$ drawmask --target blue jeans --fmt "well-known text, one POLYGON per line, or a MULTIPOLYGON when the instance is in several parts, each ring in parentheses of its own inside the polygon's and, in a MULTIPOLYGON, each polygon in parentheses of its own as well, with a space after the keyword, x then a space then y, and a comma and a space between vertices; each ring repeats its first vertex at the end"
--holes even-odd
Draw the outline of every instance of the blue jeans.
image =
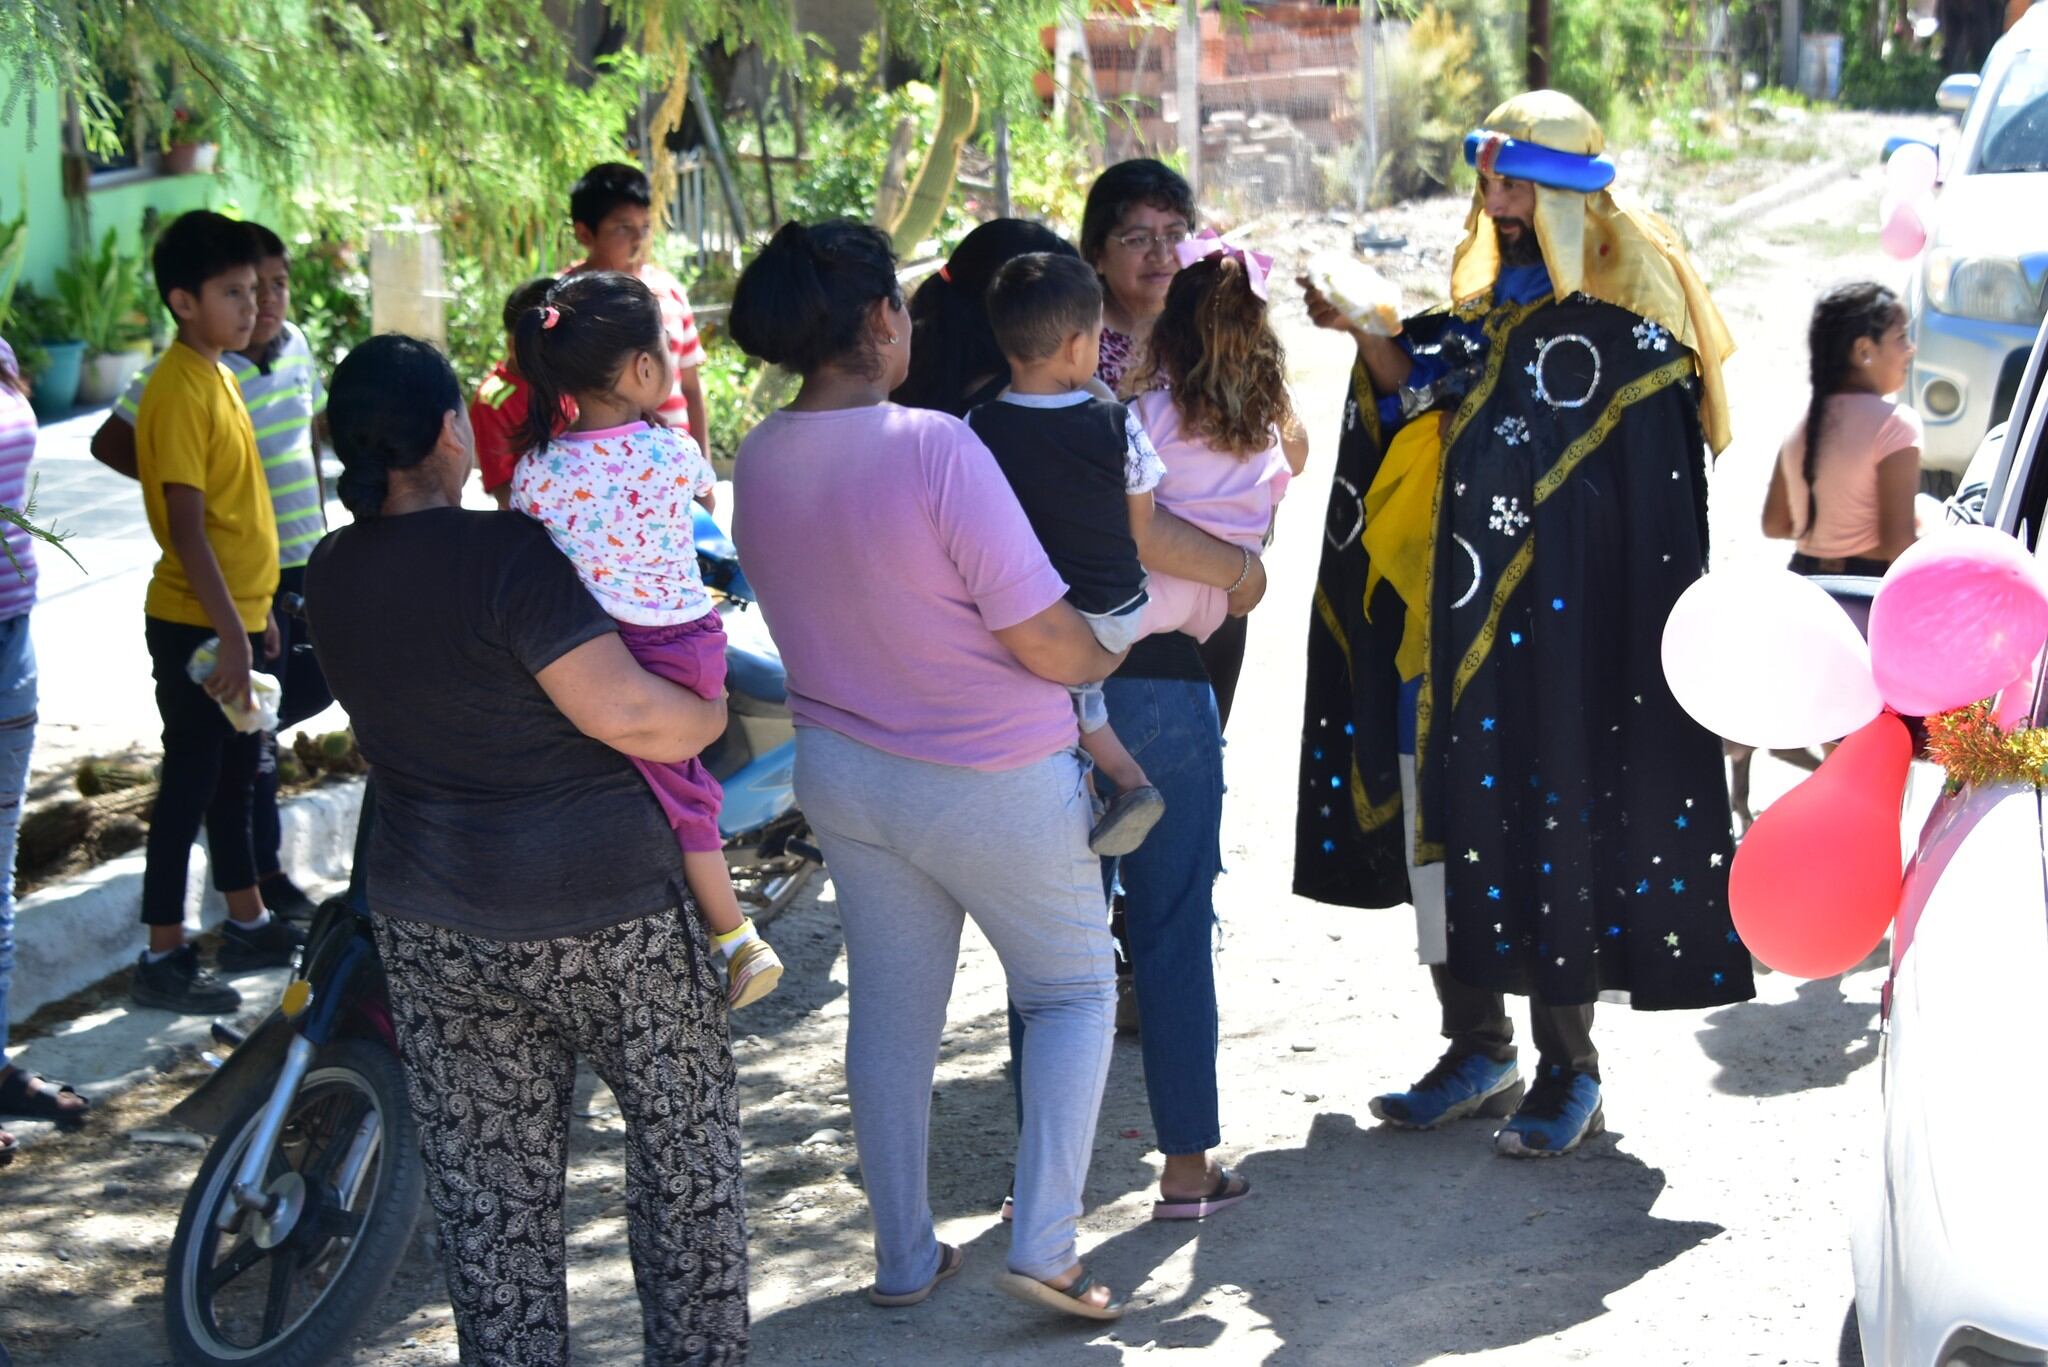
POLYGON ((0 1069, 5 1067, 4 1049, 8 1041, 8 990, 14 965, 14 867, 18 832, 37 715, 37 669, 27 613, 0 622, 0 1069))
MULTIPOLYGON (((1139 1012, 1147 1094, 1159 1149, 1168 1156, 1203 1153, 1221 1143, 1215 1056, 1219 1038, 1213 956, 1215 924, 1213 885, 1221 871, 1220 832, 1223 792, 1222 745, 1215 695, 1207 682, 1113 676, 1103 684, 1111 725, 1166 800, 1166 812, 1136 852, 1103 863, 1106 889, 1120 882, 1125 895, 1125 952, 1131 962, 1139 1012)), ((1022 1024, 1011 1010, 1012 1059, 1021 1056, 1022 1024)))
POLYGON ((1166 800, 1165 814, 1136 851, 1105 867, 1105 882, 1120 881, 1125 895, 1125 949, 1133 968, 1148 1097, 1159 1149, 1168 1156, 1201 1153, 1221 1143, 1215 1059, 1219 1040, 1213 953, 1216 922, 1212 888, 1221 871, 1220 834, 1223 794, 1222 743, 1215 696, 1208 682, 1111 677, 1104 685, 1112 727, 1166 800))

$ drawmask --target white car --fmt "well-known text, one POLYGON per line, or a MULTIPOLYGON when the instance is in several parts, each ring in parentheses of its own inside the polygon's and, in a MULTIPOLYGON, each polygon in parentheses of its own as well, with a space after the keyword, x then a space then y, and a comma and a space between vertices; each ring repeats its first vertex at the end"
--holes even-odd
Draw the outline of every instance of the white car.
MULTIPOLYGON (((1845 1335, 1844 1360, 1872 1367, 2004 1367, 2048 1363, 2048 1181, 2037 1156, 2048 1127, 2048 1087, 2033 1081, 2029 1069, 2048 980, 2048 833, 2039 789, 2013 784, 1965 790, 1935 803, 1908 871, 1892 945, 1892 972, 1885 994, 1883 1145, 1851 1237, 1856 1289, 1854 1325, 1845 1335)), ((2048 391, 2043 384, 2048 327, 2038 332, 1983 501, 1981 520, 2048 552, 2048 391)), ((2033 723, 2048 726, 2048 689, 2036 684, 2033 723)))
POLYGON ((2041 211, 2048 202, 2048 4, 2033 8, 1994 47, 1981 74, 1956 74, 1943 82, 1938 98, 1943 109, 1964 116, 1960 130, 1941 151, 1942 184, 1927 247, 1915 267, 1908 290, 1911 337, 1917 348, 1905 395, 1924 420, 1923 471, 1948 478, 1962 471, 1983 436, 2009 409, 2048 296, 2048 222, 2041 211))

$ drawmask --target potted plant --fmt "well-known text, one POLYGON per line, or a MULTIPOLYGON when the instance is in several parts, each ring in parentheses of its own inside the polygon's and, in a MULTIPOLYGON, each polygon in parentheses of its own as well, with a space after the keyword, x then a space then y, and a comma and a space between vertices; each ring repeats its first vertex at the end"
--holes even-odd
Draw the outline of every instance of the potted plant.
POLYGON ((135 350, 136 343, 147 343, 148 325, 144 310, 145 290, 141 260, 119 249, 115 229, 109 228, 95 248, 56 273, 57 296, 65 315, 86 347, 78 398, 92 405, 112 403, 147 360, 146 350, 135 350))
POLYGON ((189 101, 176 107, 170 113, 169 124, 160 135, 160 170, 167 175, 212 172, 217 156, 218 119, 213 112, 189 101))
POLYGON ((58 301, 38 294, 31 286, 21 285, 12 297, 7 322, 0 329, 14 347, 23 372, 31 381, 31 400, 38 416, 48 421, 67 414, 76 402, 85 348, 58 301))

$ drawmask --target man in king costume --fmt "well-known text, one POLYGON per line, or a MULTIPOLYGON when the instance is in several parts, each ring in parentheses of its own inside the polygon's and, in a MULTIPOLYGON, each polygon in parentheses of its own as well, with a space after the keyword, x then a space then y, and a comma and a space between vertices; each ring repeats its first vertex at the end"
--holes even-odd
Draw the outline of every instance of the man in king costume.
POLYGON ((1721 745, 1676 705, 1661 671, 1660 640, 1670 607, 1707 567, 1707 448, 1719 453, 1730 435, 1720 367, 1733 343, 1675 233, 1657 217, 1607 192, 1614 173, 1598 123, 1570 97, 1542 90, 1508 100, 1465 145, 1480 182, 1452 272, 1450 308, 1409 320, 1395 339, 1368 334, 1311 288, 1316 322, 1352 333, 1360 351, 1337 464, 1310 636, 1295 879, 1297 894, 1345 906, 1415 905, 1421 958, 1434 977, 1449 1049, 1417 1084, 1372 1100, 1372 1113, 1395 1126, 1428 1130, 1465 1116, 1507 1117, 1494 1143, 1507 1156, 1560 1155, 1604 1126, 1592 1004, 1603 995, 1647 1010, 1713 1007, 1753 996, 1750 957, 1732 927, 1726 898, 1732 845, 1721 745), (1538 1067, 1524 1083, 1502 994, 1528 995, 1538 1067))

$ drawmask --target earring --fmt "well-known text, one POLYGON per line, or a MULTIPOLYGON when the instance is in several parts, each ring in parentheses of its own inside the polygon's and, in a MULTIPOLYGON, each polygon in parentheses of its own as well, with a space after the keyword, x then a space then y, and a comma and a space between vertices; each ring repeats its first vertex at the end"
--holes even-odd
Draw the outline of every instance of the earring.
POLYGON ((892 333, 887 338, 887 345, 895 345, 898 341, 898 335, 892 333))

